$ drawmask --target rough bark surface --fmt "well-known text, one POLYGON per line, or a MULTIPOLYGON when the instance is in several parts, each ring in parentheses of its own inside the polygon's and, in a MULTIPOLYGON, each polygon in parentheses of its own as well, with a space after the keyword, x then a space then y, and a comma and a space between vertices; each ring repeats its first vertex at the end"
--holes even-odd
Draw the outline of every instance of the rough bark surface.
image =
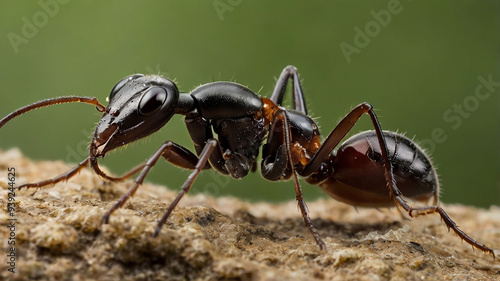
MULTIPOLYGON (((307 203, 314 224, 326 242, 328 250, 320 251, 304 224, 295 202, 275 204, 267 203, 250 203, 232 198, 212 198, 201 194, 184 198, 157 238, 151 237, 157 222, 177 193, 158 185, 144 184, 125 207, 115 212, 107 225, 100 225, 101 216, 131 187, 131 180, 120 183, 105 182, 87 169, 66 183, 40 189, 15 191, 16 209, 15 246, 16 250, 15 273, 8 272, 7 256, 9 252, 8 238, 11 234, 8 221, 10 217, 7 211, 8 190, 7 167, 16 167, 16 184, 47 179, 72 168, 63 162, 33 162, 23 157, 17 149, 0 152, 0 222, 1 252, 0 275, 3 280, 278 280, 500 280, 500 253, 496 260, 478 250, 474 250, 446 228, 437 215, 405 220, 394 210, 355 209, 329 198, 307 203)), ((444 208, 464 231, 481 242, 496 249, 500 249, 500 207, 493 206, 486 210, 465 206, 444 204, 444 208)))

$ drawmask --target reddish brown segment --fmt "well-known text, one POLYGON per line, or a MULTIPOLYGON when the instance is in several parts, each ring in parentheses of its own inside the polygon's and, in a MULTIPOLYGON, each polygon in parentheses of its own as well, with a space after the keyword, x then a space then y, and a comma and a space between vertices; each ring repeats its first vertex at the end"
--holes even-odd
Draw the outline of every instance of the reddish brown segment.
MULTIPOLYGON (((293 142, 291 147, 292 151, 293 160, 294 164, 299 163, 304 166, 308 164, 314 154, 317 152, 321 145, 321 142, 319 136, 315 136, 310 140, 303 145, 298 142, 293 142)), ((280 108, 271 100, 267 98, 262 97, 261 99, 263 103, 262 114, 264 118, 266 126, 270 124, 275 118, 275 114, 280 108)))
POLYGON ((274 117, 279 108, 274 102, 267 98, 262 97, 261 99, 263 103, 262 111, 266 126, 270 124, 274 119, 274 117))

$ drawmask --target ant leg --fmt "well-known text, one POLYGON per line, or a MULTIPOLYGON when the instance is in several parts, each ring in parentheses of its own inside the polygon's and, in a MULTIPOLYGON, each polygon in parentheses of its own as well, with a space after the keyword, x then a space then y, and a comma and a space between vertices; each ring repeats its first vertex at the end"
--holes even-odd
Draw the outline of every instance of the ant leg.
POLYGON ((153 235, 155 238, 159 233, 162 227, 166 222, 170 215, 177 205, 183 196, 188 193, 196 178, 201 171, 205 166, 211 154, 218 146, 218 141, 215 139, 208 139, 201 153, 198 161, 195 166, 195 167, 183 185, 180 192, 171 204, 161 219, 158 223, 153 235))
MULTIPOLYGON (((435 213, 439 214, 446 225, 449 232, 450 227, 460 238, 464 240, 472 246, 475 247, 484 252, 492 255, 495 260, 495 255, 494 250, 478 242, 469 236, 464 232, 458 228, 456 224, 440 206, 435 206, 421 207, 415 208, 411 207, 402 205, 405 210, 409 212, 410 217, 417 217, 421 215, 425 215, 435 213)), ((402 200, 401 196, 397 195, 396 201, 402 200)))
MULTIPOLYGON (((208 140, 213 138, 212 126, 211 126, 209 121, 196 112, 192 112, 185 116, 185 124, 194 146, 197 155, 200 156, 208 140)), ((222 152, 220 148, 216 148, 211 154, 205 168, 210 167, 210 166, 220 173, 224 175, 229 174, 225 166, 225 161, 222 152)))
MULTIPOLYGON (((162 156, 168 161, 183 168, 196 170, 200 162, 197 157, 188 150, 181 146, 170 141, 163 143, 160 147, 147 162, 138 166, 142 166, 143 170, 135 180, 132 187, 111 209, 106 212, 102 219, 102 223, 108 223, 110 215, 117 209, 123 206, 130 197, 133 196, 139 187, 143 182, 150 169, 155 165, 158 159, 162 156)), ((214 142, 217 144, 216 140, 209 143, 214 142)))
POLYGON ((392 170, 392 166, 387 156, 388 155, 385 140, 382 136, 382 131, 374 113, 371 105, 367 103, 363 103, 358 105, 347 114, 337 125, 326 138, 318 150, 311 159, 309 163, 305 166, 300 175, 305 177, 309 176, 317 170, 322 163, 330 154, 334 149, 353 127, 355 124, 364 113, 369 114, 372 118, 377 136, 381 145, 382 156, 386 170, 386 180, 392 183, 394 182, 394 178, 392 170), (373 117, 375 117, 375 121, 373 121, 373 117))
POLYGON ((24 187, 29 188, 34 188, 32 187, 38 188, 43 187, 49 185, 53 185, 61 181, 66 181, 78 173, 82 168, 86 167, 89 159, 89 157, 85 159, 76 166, 69 171, 54 178, 42 181, 35 183, 30 183, 24 184, 18 187, 19 190, 24 187))
MULTIPOLYGON (((69 171, 54 178, 34 183, 30 183, 24 184, 18 187, 19 190, 25 187, 28 188, 38 188, 43 187, 49 185, 53 185, 62 181, 66 181, 75 175, 82 169, 87 166, 89 160, 89 156, 69 171)), ((146 163, 143 163, 135 167, 128 172, 123 175, 119 177, 113 177, 109 176, 100 170, 97 163, 92 164, 94 169, 98 175, 108 180, 115 181, 121 181, 131 176, 136 173, 146 165, 146 163)))
POLYGON ((453 229, 456 234, 472 246, 477 248, 486 253, 490 253, 495 259, 495 254, 493 250, 474 240, 461 230, 458 227, 441 207, 435 206, 416 208, 410 207, 404 199, 403 200, 402 194, 397 187, 393 175, 392 166, 388 157, 388 151, 385 139, 382 135, 382 131, 379 122, 374 112, 371 108, 368 112, 372 120, 372 122, 375 128, 381 149, 382 154, 382 158, 384 162, 386 179, 389 187, 391 196, 397 204, 405 210, 412 217, 434 213, 438 213, 446 225, 448 229, 453 229))
MULTIPOLYGON (((166 160, 178 166, 188 169, 194 169, 194 163, 198 162, 198 158, 191 153, 188 149, 182 146, 172 142, 172 151, 176 151, 173 153, 166 153, 171 150, 169 150, 164 153, 163 156, 166 160), (176 157, 176 155, 181 155, 183 156, 176 157)), ((107 180, 114 181, 122 181, 132 176, 138 172, 146 166, 146 162, 140 164, 130 170, 121 176, 117 177, 113 177, 108 175, 103 171, 100 168, 98 164, 96 156, 90 156, 90 165, 93 170, 101 177, 107 180)), ((206 165, 205 169, 210 168, 210 165, 206 165)))
POLYGON ((295 169, 295 163, 293 162, 292 145, 292 138, 290 129, 289 118, 287 115, 285 110, 278 110, 275 115, 271 128, 267 146, 271 147, 269 155, 276 160, 272 163, 268 162, 270 158, 263 155, 262 166, 263 167, 262 171, 264 178, 271 180, 279 180, 281 176, 286 177, 292 176, 294 183, 296 195, 296 199, 306 226, 313 236, 317 244, 321 250, 325 250, 326 246, 319 233, 313 225, 308 213, 308 209, 303 199, 303 193, 295 169), (281 126, 276 123, 279 121, 281 122, 281 126))
MULTIPOLYGON (((90 157, 87 157, 75 167, 69 171, 54 178, 34 183, 30 183, 24 184, 18 187, 19 190, 24 187, 29 188, 36 188, 43 187, 49 185, 53 185, 62 181, 66 181, 75 175, 82 169, 87 166, 90 157)), ((112 177, 103 172, 99 167, 96 160, 94 159, 95 163, 91 161, 91 166, 96 172, 100 176, 105 179, 112 181, 121 181, 130 177, 135 174, 143 168, 147 163, 142 163, 133 168, 129 171, 123 175, 119 177, 112 177)))
POLYGON ((282 73, 278 79, 270 99, 277 105, 282 105, 284 95, 287 87, 288 79, 292 79, 293 105, 295 110, 299 111, 307 115, 307 110, 299 76, 297 70, 294 66, 289 65, 283 69, 282 73))
POLYGON ((117 182, 122 181, 130 177, 135 174, 143 168, 146 164, 145 162, 140 164, 133 168, 132 169, 121 176, 117 177, 114 177, 110 176, 100 169, 99 164, 98 166, 97 158, 93 156, 90 156, 90 165, 93 170, 102 178, 110 181, 117 182))
POLYGON ((333 130, 328 136, 320 148, 302 171, 301 176, 307 177, 316 171, 324 159, 326 159, 331 152, 352 128, 358 119, 365 113, 369 115, 372 121, 379 143, 381 149, 382 159, 384 165, 386 182, 391 196, 397 205, 404 209, 412 217, 433 213, 438 213, 449 229, 453 229, 456 234, 472 246, 489 253, 495 257, 493 250, 479 243, 461 231, 441 207, 437 206, 418 208, 410 207, 407 202, 403 199, 403 195, 397 187, 394 177, 392 164, 389 159, 387 145, 379 122, 376 115, 373 110, 372 106, 366 103, 362 103, 353 109, 333 130))
POLYGON ((284 179, 289 179, 291 175, 289 164, 288 154, 286 150, 286 146, 283 144, 286 142, 285 135, 283 128, 283 121, 279 118, 274 118, 273 122, 270 124, 267 142, 263 145, 262 150, 261 171, 261 175, 266 179, 272 181, 276 181, 284 179))

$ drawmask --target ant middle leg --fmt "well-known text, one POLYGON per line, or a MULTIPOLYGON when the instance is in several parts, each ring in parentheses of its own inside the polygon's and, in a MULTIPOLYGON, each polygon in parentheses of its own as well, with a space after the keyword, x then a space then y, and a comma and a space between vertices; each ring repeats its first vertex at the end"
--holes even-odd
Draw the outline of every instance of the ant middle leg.
POLYGON ((270 129, 270 134, 268 138, 268 142, 263 149, 263 153, 261 167, 261 171, 264 178, 274 181, 291 177, 293 178, 297 202, 305 224, 313 236, 317 244, 321 250, 325 250, 327 246, 312 223, 308 213, 308 209, 303 197, 302 191, 295 168, 294 157, 292 150, 292 136, 289 118, 285 110, 278 110, 275 114, 270 129))
MULTIPOLYGON (((271 125, 268 140, 263 149, 261 170, 264 177, 270 180, 277 180, 293 176, 296 193, 296 197, 305 223, 314 237, 318 245, 321 249, 325 249, 326 245, 313 225, 308 215, 308 211, 302 196, 302 191, 299 184, 295 167, 294 159, 298 160, 301 156, 293 154, 292 147, 292 136, 289 118, 285 110, 279 110, 274 114, 274 119, 271 125)), ((307 164, 300 169, 299 174, 304 177, 308 177, 319 169, 324 160, 328 158, 333 150, 352 128, 358 119, 365 113, 369 114, 372 118, 381 148, 386 180, 390 186, 395 184, 392 166, 388 157, 387 146, 382 131, 374 113, 371 104, 363 103, 354 108, 332 131, 307 164)))
POLYGON ((218 141, 214 138, 207 140, 206 144, 204 148, 200 154, 199 158, 191 174, 190 174, 181 188, 181 190, 176 197, 158 223, 154 233, 152 237, 156 237, 159 233, 162 227, 166 222, 172 212, 178 204, 183 196, 188 193, 194 182, 199 173, 204 169, 207 162, 211 155, 218 147, 218 141))
MULTIPOLYGON (((194 180, 201 170, 205 168, 205 164, 208 157, 217 145, 217 140, 208 140, 204 150, 206 156, 198 158, 191 152, 187 149, 171 141, 168 141, 161 145, 159 149, 153 154, 147 162, 138 166, 142 166, 142 171, 135 180, 131 189, 109 210, 105 214, 102 219, 102 223, 108 223, 111 215, 115 210, 123 206, 129 198, 133 196, 146 177, 150 170, 156 163, 161 156, 162 156, 169 162, 177 166, 187 169, 193 170, 193 171, 186 182, 192 181, 189 187, 184 193, 187 193, 194 180)), ((174 200, 175 204, 173 207, 175 207, 182 196, 178 197, 178 199, 174 200)))

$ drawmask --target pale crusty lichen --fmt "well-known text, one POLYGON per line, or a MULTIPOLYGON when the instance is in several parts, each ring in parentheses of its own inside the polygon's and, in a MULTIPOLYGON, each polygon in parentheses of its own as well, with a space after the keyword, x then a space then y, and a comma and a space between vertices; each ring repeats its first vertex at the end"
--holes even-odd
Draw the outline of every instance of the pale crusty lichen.
MULTIPOLYGON (((124 208, 116 211, 107 225, 100 225, 102 215, 130 188, 131 182, 117 183, 105 182, 86 169, 68 182, 41 189, 34 194, 32 190, 16 192, 16 274, 9 273, 5 262, 0 263, 1 279, 20 280, 33 279, 44 280, 307 280, 495 280, 500 275, 500 262, 462 242, 441 223, 438 215, 403 221, 396 211, 362 209, 358 212, 353 208, 329 199, 322 199, 308 204, 313 222, 325 240, 328 250, 320 251, 305 227, 295 202, 276 204, 243 202, 233 198, 212 198, 204 195, 186 196, 157 238, 151 237, 157 222, 177 193, 160 186, 145 184, 124 208)), ((7 167, 16 167, 16 183, 45 179, 67 170, 71 167, 61 162, 33 162, 23 157, 17 149, 0 153, 0 202, 2 209, 0 216, 0 232, 3 258, 8 253, 7 204, 7 167)), ((444 205, 447 211, 468 234, 491 247, 500 249, 500 207, 495 207, 485 210, 456 205, 444 205)))

